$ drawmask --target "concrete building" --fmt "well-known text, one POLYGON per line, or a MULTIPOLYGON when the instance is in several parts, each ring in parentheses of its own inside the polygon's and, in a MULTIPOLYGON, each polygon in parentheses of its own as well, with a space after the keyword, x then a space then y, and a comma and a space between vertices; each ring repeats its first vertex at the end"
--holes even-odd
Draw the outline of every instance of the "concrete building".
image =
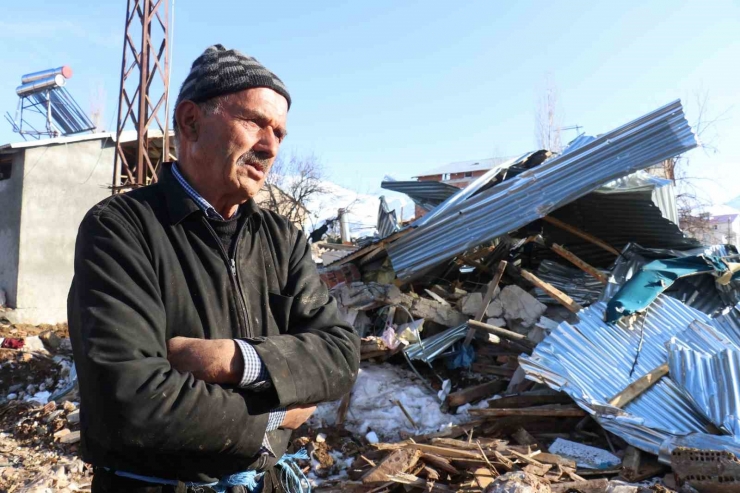
MULTIPOLYGON (((73 262, 75 241, 79 225, 86 212, 94 205, 111 194, 110 187, 113 178, 115 135, 108 133, 97 133, 10 144, 0 146, 0 257, 0 290, 4 291, 7 307, 15 309, 7 315, 14 322, 37 323, 57 323, 66 321, 66 300, 73 274, 73 262)), ((160 135, 151 138, 154 149, 149 152, 155 163, 161 153, 160 135)), ((124 132, 122 139, 126 146, 135 147, 135 132, 124 132)))
POLYGON ((740 247, 740 243, 738 239, 740 238, 740 210, 735 209, 726 205, 714 206, 709 209, 708 230, 706 234, 706 238, 702 238, 704 243, 713 245, 720 244, 731 244, 740 247))

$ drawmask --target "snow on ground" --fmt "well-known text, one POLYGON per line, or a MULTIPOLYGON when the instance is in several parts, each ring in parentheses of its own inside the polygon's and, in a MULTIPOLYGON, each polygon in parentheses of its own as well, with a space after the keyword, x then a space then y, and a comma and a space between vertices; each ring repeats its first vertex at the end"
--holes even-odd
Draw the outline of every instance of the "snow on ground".
MULTIPOLYGON (((394 441, 400 438, 399 433, 420 434, 429 433, 470 420, 470 416, 463 410, 454 415, 440 412, 440 403, 432 392, 426 388, 412 372, 403 368, 385 363, 386 364, 363 364, 353 389, 349 407, 345 420, 345 429, 364 436, 370 432, 375 432, 382 441, 394 441), (418 428, 414 428, 398 406, 390 400, 399 400, 417 424, 418 428)), ((308 424, 315 427, 330 426, 335 423, 339 401, 320 404, 308 424)), ((475 408, 487 406, 484 401, 475 408)))
POLYGON ((407 220, 414 216, 414 203, 405 195, 379 188, 369 193, 361 193, 341 186, 332 182, 324 181, 321 186, 328 192, 318 197, 312 197, 308 199, 306 205, 311 217, 308 228, 309 232, 315 228, 321 226, 326 220, 336 218, 339 208, 349 208, 348 218, 351 236, 357 238, 368 236, 372 236, 376 234, 377 219, 381 195, 385 196, 389 207, 395 210, 398 218, 407 220))

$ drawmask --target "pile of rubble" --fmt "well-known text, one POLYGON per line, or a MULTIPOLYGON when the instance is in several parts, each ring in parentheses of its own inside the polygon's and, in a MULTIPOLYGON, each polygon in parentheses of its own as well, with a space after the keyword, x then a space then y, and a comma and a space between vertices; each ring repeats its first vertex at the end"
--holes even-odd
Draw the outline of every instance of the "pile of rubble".
POLYGON ((320 406, 303 441, 316 450, 311 475, 324 488, 340 491, 379 491, 402 490, 516 492, 561 491, 740 491, 739 392, 736 379, 740 365, 740 291, 738 251, 730 245, 704 246, 680 232, 672 181, 641 171, 696 146, 678 101, 596 138, 581 136, 558 156, 539 150, 498 166, 460 191, 437 187, 425 182, 384 182, 383 187, 405 193, 429 212, 408 226, 346 254, 320 269, 344 316, 362 336, 362 368, 353 391, 341 401, 320 406))
POLYGON ((25 491, 37 493, 56 491, 65 492, 90 491, 91 469, 78 458, 78 448, 80 439, 79 418, 70 343, 65 325, 53 326, 4 325, 0 323, 0 431, 0 491, 25 491))

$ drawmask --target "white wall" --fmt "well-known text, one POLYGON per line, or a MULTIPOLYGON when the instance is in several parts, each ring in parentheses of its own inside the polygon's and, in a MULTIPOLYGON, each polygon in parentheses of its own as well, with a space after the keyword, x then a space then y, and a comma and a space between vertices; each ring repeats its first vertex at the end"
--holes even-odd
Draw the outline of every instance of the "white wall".
POLYGON ((108 188, 112 182, 114 151, 109 139, 95 140, 31 148, 25 149, 25 168, 22 199, 18 289, 15 320, 30 323, 57 323, 66 321, 66 301, 73 274, 73 262, 75 241, 80 222, 88 210, 97 203, 111 194, 108 188))

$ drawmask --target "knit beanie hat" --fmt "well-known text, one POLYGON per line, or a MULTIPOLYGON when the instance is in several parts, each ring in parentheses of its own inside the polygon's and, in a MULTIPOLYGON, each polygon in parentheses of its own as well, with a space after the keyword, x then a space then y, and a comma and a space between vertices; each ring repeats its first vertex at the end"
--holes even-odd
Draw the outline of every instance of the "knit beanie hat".
POLYGON ((182 85, 176 102, 175 109, 182 100, 190 100, 197 103, 203 102, 214 97, 238 92, 249 88, 264 87, 269 88, 285 97, 290 108, 291 98, 283 82, 254 58, 243 54, 237 50, 228 50, 220 43, 207 48, 193 63, 189 74, 182 85))

